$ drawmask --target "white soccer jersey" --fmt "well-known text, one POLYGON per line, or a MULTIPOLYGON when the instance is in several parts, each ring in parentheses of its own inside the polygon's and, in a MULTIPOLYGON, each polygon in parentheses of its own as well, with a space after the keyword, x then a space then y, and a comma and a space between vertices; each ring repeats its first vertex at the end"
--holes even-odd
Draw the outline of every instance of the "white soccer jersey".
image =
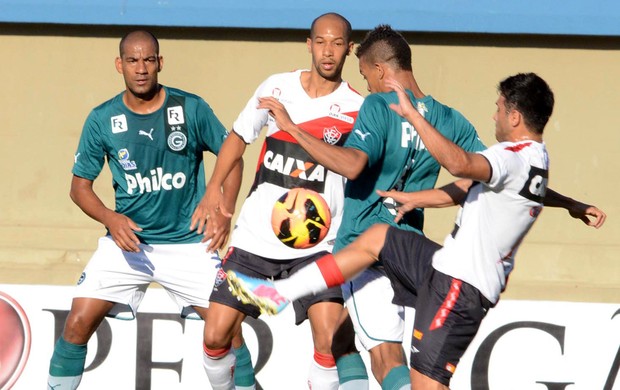
POLYGON ((446 237, 443 248, 436 253, 433 259, 433 267, 443 273, 462 280, 478 288, 483 295, 493 303, 498 301, 500 293, 504 290, 507 278, 514 265, 514 257, 521 242, 541 211, 548 180, 548 155, 544 144, 531 141, 499 143, 480 153, 488 159, 492 169, 492 176, 489 183, 477 183, 471 187, 463 206, 459 211, 454 232, 446 237))
POLYGON ((343 81, 337 90, 326 96, 311 99, 302 87, 300 77, 304 70, 272 75, 260 85, 233 125, 233 129, 247 144, 255 141, 259 136, 263 127, 267 125, 267 134, 258 160, 255 179, 250 192, 242 208, 231 238, 231 245, 257 255, 273 259, 284 260, 302 257, 324 250, 331 251, 341 221, 344 198, 344 178, 326 169, 309 156, 288 133, 279 130, 273 118, 269 116, 267 110, 257 108, 259 97, 275 97, 285 106, 292 121, 312 135, 334 145, 342 145, 352 128, 364 98, 343 81), (271 226, 271 216, 273 205, 288 190, 296 187, 310 188, 323 195, 330 208, 332 217, 331 226, 327 235, 317 246, 306 249, 295 249, 287 246, 278 240, 271 226))

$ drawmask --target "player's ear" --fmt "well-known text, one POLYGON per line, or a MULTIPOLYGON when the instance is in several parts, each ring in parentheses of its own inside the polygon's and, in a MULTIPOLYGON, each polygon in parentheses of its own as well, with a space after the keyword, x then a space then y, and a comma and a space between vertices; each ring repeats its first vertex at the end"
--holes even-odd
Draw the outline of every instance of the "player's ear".
POLYGON ((307 44, 308 53, 309 53, 313 52, 311 50, 312 38, 308 37, 306 42, 307 44))
POLYGON ((116 57, 115 62, 115 66, 118 73, 122 74, 122 58, 120 57, 116 57))
POLYGON ((354 42, 349 42, 348 47, 348 49, 346 55, 348 56, 352 53, 354 46, 354 42))
POLYGON ((385 69, 384 67, 385 65, 381 63, 375 63, 374 65, 377 72, 380 80, 382 80, 385 76, 385 69))
POLYGON ((163 56, 158 56, 158 72, 160 72, 163 68, 164 59, 163 56))
POLYGON ((509 116, 509 120, 512 127, 517 127, 521 123, 523 119, 522 115, 518 110, 514 109, 510 111, 509 116))

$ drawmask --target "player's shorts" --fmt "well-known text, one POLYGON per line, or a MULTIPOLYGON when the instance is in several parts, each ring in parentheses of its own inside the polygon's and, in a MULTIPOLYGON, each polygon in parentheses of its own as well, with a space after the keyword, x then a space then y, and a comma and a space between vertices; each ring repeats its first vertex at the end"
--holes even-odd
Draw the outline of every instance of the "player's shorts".
POLYGON ((478 331, 482 320, 492 305, 476 288, 467 283, 444 274, 432 268, 432 256, 442 246, 415 232, 407 232, 394 228, 390 228, 386 237, 386 243, 380 255, 395 291, 395 300, 412 303, 416 309, 410 359, 411 368, 447 386, 460 359, 478 331))
MULTIPOLYGON (((229 270, 235 270, 250 276, 267 279, 284 279, 306 265, 310 264, 328 253, 324 251, 305 257, 284 261, 271 259, 255 255, 238 248, 230 247, 222 262, 222 270, 216 280, 211 293, 210 301, 219 303, 233 308, 256 319, 260 316, 260 311, 255 305, 241 303, 229 290, 226 280, 225 272, 229 270)), ((333 287, 317 294, 307 296, 292 302, 295 312, 295 322, 297 326, 308 318, 307 310, 314 304, 322 302, 334 302, 344 304, 340 287, 333 287)))
POLYGON ((385 342, 402 343, 405 325, 404 320, 404 307, 392 303, 394 296, 390 281, 387 277, 383 267, 374 266, 365 270, 353 280, 346 282, 342 285, 343 296, 357 336, 362 345, 367 351, 385 342))
MULTIPOLYGON (((344 298, 358 338, 365 349, 369 350, 385 342, 402 343, 405 329, 404 306, 414 306, 416 291, 402 288, 398 285, 394 286, 388 276, 386 268, 379 263, 362 272, 359 276, 342 286, 344 298)), ((419 258, 423 258, 422 254, 409 252, 409 247, 394 243, 390 237, 394 234, 411 234, 422 235, 393 228, 388 229, 384 247, 379 255, 380 259, 391 257, 399 258, 413 255, 419 258)), ((428 264, 420 269, 417 273, 423 275, 430 266, 430 255, 428 264)))
POLYGON ((160 284, 168 293, 178 306, 182 316, 193 319, 200 318, 192 307, 208 307, 212 284, 221 265, 221 261, 217 253, 206 253, 207 243, 177 244, 139 244, 141 251, 137 253, 122 251, 110 237, 99 238, 98 247, 80 277, 74 296, 78 298, 94 298, 117 303, 107 316, 123 319, 133 319, 151 281, 160 284))

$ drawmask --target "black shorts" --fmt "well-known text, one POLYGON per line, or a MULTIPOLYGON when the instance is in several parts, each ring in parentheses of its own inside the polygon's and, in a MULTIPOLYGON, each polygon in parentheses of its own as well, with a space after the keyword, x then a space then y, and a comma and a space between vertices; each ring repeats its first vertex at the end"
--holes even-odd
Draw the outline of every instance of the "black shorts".
MULTIPOLYGON (((283 279, 296 272, 301 268, 329 253, 324 251, 305 257, 283 261, 275 260, 255 255, 240 249, 231 247, 222 261, 222 267, 224 271, 232 270, 241 272, 249 276, 268 279, 273 278, 274 280, 283 279)), ((216 302, 231 307, 253 318, 259 318, 260 312, 255 305, 241 303, 229 290, 225 277, 217 277, 210 299, 211 302, 216 302)), ((340 286, 336 286, 314 295, 306 296, 292 302, 295 311, 296 323, 298 325, 308 318, 307 310, 314 304, 321 302, 334 302, 343 304, 342 290, 340 286)))
POLYGON ((476 288, 467 283, 444 274, 432 268, 432 255, 442 247, 427 238, 414 232, 403 231, 395 228, 390 228, 386 236, 386 241, 380 255, 395 292, 394 303, 416 307, 411 349, 410 366, 419 372, 447 386, 460 359, 478 331, 482 320, 492 305, 476 288))
POLYGON ((432 256, 441 246, 421 234, 411 231, 406 231, 391 226, 387 231, 384 245, 379 255, 379 259, 382 263, 394 290, 393 303, 402 306, 415 307, 418 287, 424 283, 427 275, 432 268, 432 256))

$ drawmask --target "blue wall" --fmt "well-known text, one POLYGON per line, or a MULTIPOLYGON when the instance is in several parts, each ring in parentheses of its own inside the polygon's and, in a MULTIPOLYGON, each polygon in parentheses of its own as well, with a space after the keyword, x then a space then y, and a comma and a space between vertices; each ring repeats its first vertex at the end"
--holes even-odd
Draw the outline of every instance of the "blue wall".
POLYGON ((266 28, 308 29, 310 22, 317 16, 325 12, 334 11, 341 13, 351 21, 355 30, 368 30, 381 23, 391 24, 394 28, 403 31, 488 33, 520 33, 535 34, 620 36, 620 0, 586 1, 582 0, 440 0, 423 2, 414 0, 351 0, 339 1, 317 0, 81 0, 0 0, 0 22, 21 23, 37 23, 209 27, 266 28))

